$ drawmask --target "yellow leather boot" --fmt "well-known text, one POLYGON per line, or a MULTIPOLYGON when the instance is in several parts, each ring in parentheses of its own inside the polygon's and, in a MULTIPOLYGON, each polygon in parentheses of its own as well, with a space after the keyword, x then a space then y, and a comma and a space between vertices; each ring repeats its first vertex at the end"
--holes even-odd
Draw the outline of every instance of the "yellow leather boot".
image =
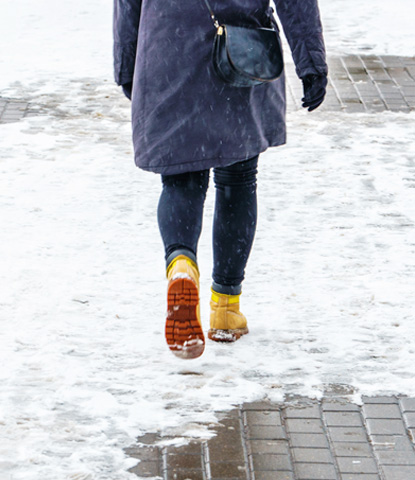
POLYGON ((199 293, 199 271, 197 265, 191 259, 184 255, 180 255, 173 259, 167 269, 168 286, 167 305, 167 315, 165 329, 165 334, 167 343, 171 351, 177 356, 184 359, 191 359, 199 357, 203 353, 205 346, 205 341, 200 320, 199 293))
POLYGON ((231 295, 219 294, 212 289, 212 295, 210 303, 211 312, 210 315, 210 329, 208 333, 208 338, 218 342, 233 342, 237 340, 243 335, 249 333, 247 326, 247 321, 244 315, 239 310, 239 299, 240 295, 231 295))

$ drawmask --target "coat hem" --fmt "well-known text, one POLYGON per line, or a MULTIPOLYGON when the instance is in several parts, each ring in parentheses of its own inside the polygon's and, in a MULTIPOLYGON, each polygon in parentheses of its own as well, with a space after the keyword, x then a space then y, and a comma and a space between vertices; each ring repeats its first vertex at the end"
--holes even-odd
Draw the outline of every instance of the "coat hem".
POLYGON ((269 148, 284 145, 286 142, 285 134, 281 139, 263 148, 260 147, 254 151, 248 153, 242 157, 220 157, 218 156, 210 158, 204 158, 190 162, 184 163, 170 164, 163 166, 146 166, 140 165, 136 160, 136 166, 142 170, 159 174, 172 175, 195 171, 199 171, 217 167, 223 167, 231 165, 235 163, 241 162, 254 157, 264 152, 269 148))

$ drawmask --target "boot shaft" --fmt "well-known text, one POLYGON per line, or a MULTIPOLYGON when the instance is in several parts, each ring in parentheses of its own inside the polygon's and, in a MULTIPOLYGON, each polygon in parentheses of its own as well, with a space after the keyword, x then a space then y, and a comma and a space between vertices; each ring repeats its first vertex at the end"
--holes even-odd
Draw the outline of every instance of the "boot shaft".
POLYGON ((197 264, 189 258, 184 255, 180 255, 173 259, 168 267, 166 271, 166 275, 169 282, 176 279, 183 278, 189 278, 194 281, 199 290, 199 276, 200 276, 197 264))
POLYGON ((233 330, 246 329, 247 325, 247 321, 244 315, 240 311, 240 295, 231 295, 219 294, 212 289, 212 295, 210 303, 211 312, 210 315, 210 328, 216 330, 233 330))

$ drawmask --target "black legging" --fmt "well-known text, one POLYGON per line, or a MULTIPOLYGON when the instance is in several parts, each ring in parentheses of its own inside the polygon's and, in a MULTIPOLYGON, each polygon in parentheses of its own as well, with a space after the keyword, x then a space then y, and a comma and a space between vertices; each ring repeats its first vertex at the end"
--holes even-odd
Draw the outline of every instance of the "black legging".
MULTIPOLYGON (((213 288, 220 293, 235 294, 240 293, 240 286, 244 278, 244 272, 255 234, 257 218, 256 176, 257 172, 258 156, 237 163, 227 167, 214 169, 214 180, 216 191, 213 231, 213 288)), ((209 170, 205 170, 175 175, 162 175, 163 187, 158 208, 158 222, 165 248, 167 264, 178 253, 188 253, 191 258, 196 259, 197 247, 202 227, 203 208, 209 181, 209 170)))

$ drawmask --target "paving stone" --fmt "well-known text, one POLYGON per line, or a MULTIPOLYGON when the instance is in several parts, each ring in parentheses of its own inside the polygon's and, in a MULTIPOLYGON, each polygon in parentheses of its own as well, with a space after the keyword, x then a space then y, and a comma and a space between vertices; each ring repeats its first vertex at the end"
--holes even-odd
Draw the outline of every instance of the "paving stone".
POLYGON ((390 81, 390 80, 389 76, 385 70, 380 68, 381 69, 374 69, 368 70, 368 72, 372 80, 377 83, 377 82, 382 81, 390 81))
POLYGON ((294 477, 292 473, 287 471, 288 472, 276 471, 272 472, 262 471, 258 471, 260 472, 255 472, 255 480, 294 480, 294 477))
POLYGON ((270 425, 281 426, 281 417, 279 412, 275 411, 247 411, 246 414, 247 421, 249 425, 270 425))
POLYGON ((228 418, 224 418, 220 420, 221 425, 217 430, 217 436, 214 437, 207 442, 207 445, 210 461, 219 461, 225 458, 230 462, 240 462, 244 463, 244 456, 238 411, 239 410, 235 410, 233 415, 231 414, 228 418))
POLYGON ((385 480, 411 480, 415 479, 415 466, 384 466, 382 468, 385 480))
POLYGON ((287 439, 283 428, 276 426, 253 426, 248 428, 248 438, 250 439, 265 440, 269 439, 270 440, 280 440, 287 439))
POLYGON ((158 461, 161 456, 158 447, 145 447, 133 446, 135 447, 125 448, 125 452, 128 456, 139 459, 142 461, 158 461))
POLYGON ((309 406, 288 407, 284 410, 284 414, 286 418, 301 419, 305 419, 309 418, 314 419, 320 419, 320 410, 318 405, 313 405, 309 406))
POLYGON ((200 469, 204 466, 202 464, 202 459, 201 455, 191 455, 169 454, 166 456, 167 466, 168 469, 188 469, 192 470, 196 469, 200 469))
POLYGON ((322 423, 320 419, 287 419, 285 424, 287 429, 290 433, 323 433, 323 428, 322 423))
POLYGON ((413 66, 406 66, 407 71, 408 71, 411 76, 411 77, 415 79, 415 67, 413 66))
POLYGON ((276 404, 270 402, 260 401, 262 402, 257 402, 247 403, 242 405, 242 410, 244 411, 257 410, 279 411, 280 407, 276 404))
POLYGON ((415 428, 415 412, 408 412, 410 413, 405 413, 404 416, 405 423, 408 428, 415 428))
POLYGON ((209 466, 212 478, 236 478, 240 477, 246 479, 246 469, 245 464, 226 462, 214 462, 210 461, 209 466))
POLYGON ((346 457, 338 457, 337 460, 338 466, 341 473, 357 473, 361 474, 378 473, 378 469, 376 463, 372 458, 346 457))
POLYGON ((242 444, 239 437, 237 441, 225 442, 217 441, 213 443, 209 440, 208 444, 209 458, 213 461, 225 458, 232 462, 238 462, 243 461, 244 457, 243 449, 242 444))
POLYGON ((379 93, 376 88, 363 88, 359 87, 359 91, 360 97, 363 101, 367 100, 368 101, 373 101, 375 100, 379 102, 383 101, 379 98, 379 93))
POLYGON ((367 442, 367 437, 366 432, 364 428, 354 427, 329 427, 329 431, 332 442, 367 442))
POLYGON ((299 463, 295 463, 295 467, 296 475, 297 480, 337 480, 337 475, 334 466, 329 464, 321 464, 299 463))
POLYGON ((384 419, 367 419, 367 425, 368 431, 370 435, 387 435, 400 434, 402 435, 406 433, 404 424, 401 420, 393 419, 394 420, 384 419))
POLYGON ((152 446, 156 443, 162 439, 158 433, 147 433, 137 438, 137 443, 140 444, 152 446))
POLYGON ((402 64, 402 60, 400 57, 391 55, 381 55, 380 57, 384 65, 390 67, 400 67, 402 64))
POLYGON ((160 475, 159 463, 157 462, 154 462, 142 461, 128 471, 140 477, 155 477, 160 475))
POLYGON ((415 398, 402 398, 399 402, 403 412, 415 412, 415 398))
MULTIPOLYGON (((165 475, 166 480, 204 480, 204 474, 202 470, 178 470, 170 471, 168 470, 165 475)), ((242 480, 243 477, 240 477, 241 479, 242 480)), ((228 477, 223 477, 226 478, 228 477)))
POLYGON ((371 448, 369 443, 342 442, 334 442, 332 444, 335 455, 341 457, 371 457, 372 453, 371 448))
POLYGON ((257 453, 264 454, 268 453, 277 454, 289 454, 289 446, 287 441, 283 440, 250 440, 249 445, 250 449, 250 453, 254 454, 257 453))
POLYGON ((240 425, 240 421, 239 410, 235 410, 230 412, 229 413, 226 417, 221 418, 220 422, 219 422, 221 426, 232 430, 233 429, 239 429, 240 425))
POLYGON ((385 111, 385 107, 381 105, 378 105, 366 104, 367 111, 370 113, 382 112, 385 111))
POLYGON ((365 404, 362 409, 363 413, 366 418, 377 419, 401 419, 401 413, 398 404, 365 404))
POLYGON ((290 434, 290 442, 293 447, 314 448, 328 448, 329 446, 326 436, 323 434, 311 434, 295 433, 290 434))
POLYGON ((369 439, 376 450, 382 450, 405 451, 412 451, 413 449, 412 445, 409 439, 406 435, 374 435, 369 439))
POLYGON ((361 101, 356 90, 354 88, 340 87, 339 89, 339 93, 341 101, 344 103, 357 104, 361 104, 361 101))
POLYGON ((323 411, 332 411, 336 412, 351 411, 360 411, 359 406, 355 404, 352 403, 348 403, 336 400, 323 400, 322 405, 322 406, 323 411))
POLYGON ((349 426, 353 427, 358 426, 362 426, 362 420, 359 412, 325 412, 324 418, 326 425, 331 426, 349 426))
POLYGON ((392 396, 381 396, 375 397, 363 396, 362 399, 364 404, 396 404, 398 403, 398 399, 396 397, 392 396))
POLYGON ((23 116, 24 113, 26 109, 26 106, 22 107, 11 107, 9 103, 5 108, 4 110, 4 114, 7 115, 12 115, 23 116))
POLYGON ((409 106, 404 105, 388 104, 388 109, 393 112, 398 112, 409 113, 411 109, 410 108, 409 106))
POLYGON ((350 55, 344 58, 344 63, 348 68, 352 68, 355 66, 361 66, 362 64, 362 63, 359 56, 357 55, 350 55))
POLYGON ((345 111, 348 113, 364 113, 366 110, 363 104, 361 105, 350 105, 346 104, 345 107, 345 111))
POLYGON ((411 465, 415 466, 415 453, 410 451, 400 452, 385 450, 376 450, 376 456, 378 460, 381 465, 411 465))
POLYGON ((289 455, 285 455, 263 454, 265 455, 257 454, 252 454, 252 461, 255 471, 271 471, 286 470, 291 471, 292 469, 289 455))
POLYGON ((341 480, 381 480, 379 476, 376 474, 341 474, 341 480))
POLYGON ((4 119, 4 117, 13 117, 18 118, 20 119, 24 117, 24 110, 12 109, 8 109, 6 108, 2 115, 4 119))
MULTIPOLYGON (((199 457, 202 453, 202 443, 200 442, 191 442, 191 443, 181 446, 170 446, 166 448, 166 453, 169 454, 192 455, 199 455, 199 457)), ((214 437, 212 440, 216 439, 218 437, 214 437)))
POLYGON ((296 462, 309 463, 333 463, 333 459, 331 453, 329 449, 313 448, 293 448, 291 452, 292 452, 293 457, 296 462))
POLYGON ((392 91, 381 88, 380 91, 384 101, 388 103, 405 103, 404 99, 402 95, 399 91, 392 91))
POLYGON ((4 115, 3 117, 2 115, 1 122, 4 123, 14 123, 20 120, 20 117, 10 116, 4 115))
POLYGON ((413 110, 415 106, 415 97, 407 97, 407 101, 409 106, 410 106, 411 110, 413 110))

